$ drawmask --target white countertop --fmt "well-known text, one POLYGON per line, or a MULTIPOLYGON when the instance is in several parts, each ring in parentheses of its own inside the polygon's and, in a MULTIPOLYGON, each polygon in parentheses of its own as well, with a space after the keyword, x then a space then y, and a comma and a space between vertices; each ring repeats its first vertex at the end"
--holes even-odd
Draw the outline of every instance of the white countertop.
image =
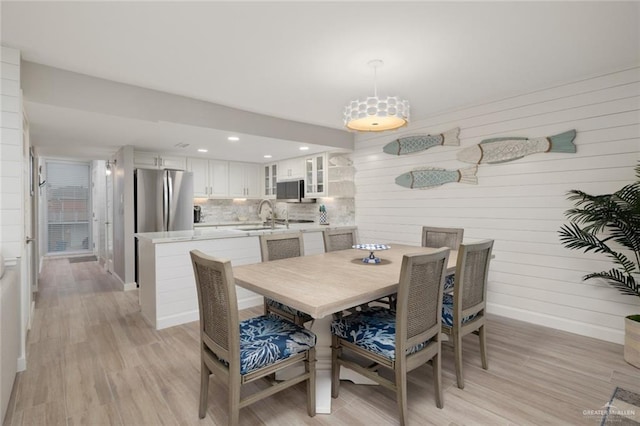
MULTIPOLYGON (((353 226, 337 226, 310 224, 291 224, 289 229, 283 226, 274 229, 256 230, 251 231, 226 228, 218 229, 214 229, 206 227, 192 230, 144 233, 135 234, 136 238, 154 243, 165 243, 185 241, 202 240, 224 238, 232 238, 256 236, 266 234, 296 232, 321 232, 326 229, 333 229, 350 228, 353 226)), ((244 222, 243 225, 251 225, 244 222)))

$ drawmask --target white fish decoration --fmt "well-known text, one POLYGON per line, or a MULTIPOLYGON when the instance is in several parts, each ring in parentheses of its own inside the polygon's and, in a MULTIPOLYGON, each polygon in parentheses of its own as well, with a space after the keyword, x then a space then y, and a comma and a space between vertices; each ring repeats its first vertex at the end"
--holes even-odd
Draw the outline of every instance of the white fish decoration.
POLYGON ((383 152, 394 155, 404 155, 422 151, 432 147, 441 145, 448 146, 459 146, 460 142, 458 137, 460 129, 456 128, 443 133, 435 135, 424 134, 420 135, 410 135, 399 138, 387 144, 383 148, 383 152))
POLYGON ((576 147, 573 141, 576 135, 575 129, 550 137, 542 137, 530 139, 519 137, 507 137, 487 139, 482 141, 478 144, 461 150, 457 153, 458 160, 469 163, 476 164, 488 163, 490 164, 506 162, 518 159, 531 154, 549 152, 576 153, 576 147))
POLYGON ((395 179, 396 184, 411 189, 426 189, 452 182, 458 182, 470 184, 477 184, 477 166, 456 170, 448 170, 440 168, 433 168, 429 167, 417 169, 403 174, 399 176, 395 179))

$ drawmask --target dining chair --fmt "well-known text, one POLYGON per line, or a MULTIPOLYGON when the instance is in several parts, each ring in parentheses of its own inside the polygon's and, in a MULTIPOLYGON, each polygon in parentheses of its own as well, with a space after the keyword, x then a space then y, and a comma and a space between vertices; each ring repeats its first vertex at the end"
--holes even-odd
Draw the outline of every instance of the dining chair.
POLYGON ((353 228, 327 229, 323 230, 323 241, 324 239, 325 252, 329 252, 348 249, 351 249, 353 245, 357 244, 356 229, 358 228, 352 227, 353 228))
MULTIPOLYGON (((464 232, 464 228, 453 228, 431 227, 424 226, 422 229, 422 246, 435 248, 444 247, 448 247, 453 250, 457 250, 463 240, 464 232)), ((451 274, 446 276, 444 291, 448 292, 452 291, 455 280, 455 274, 451 274)))
MULTIPOLYGON (((303 238, 301 232, 295 233, 273 234, 266 234, 260 235, 260 244, 262 261, 264 262, 295 257, 304 256, 303 238)), ((301 325, 313 319, 309 314, 303 312, 269 298, 264 297, 264 306, 265 314, 272 313, 295 323, 301 325)))
POLYGON ((382 307, 373 307, 332 321, 332 397, 336 399, 339 395, 341 365, 351 369, 395 392, 398 406, 401 426, 407 423, 407 373, 431 361, 433 370, 436 407, 443 408, 441 377, 441 325, 443 286, 450 250, 443 248, 431 254, 411 254, 403 256, 397 294, 397 308, 393 310, 382 307), (393 371, 394 379, 390 380, 380 373, 382 367, 393 371))
POLYGON ((480 341, 480 349, 482 368, 488 370, 486 334, 486 322, 485 313, 489 265, 492 254, 493 240, 485 240, 480 242, 460 245, 457 260, 455 277, 454 294, 444 294, 442 318, 442 332, 450 336, 454 349, 457 384, 460 389, 464 389, 464 383, 462 363, 462 338, 471 333, 478 334, 480 341))
POLYGON ((204 419, 207 409, 209 376, 213 374, 219 379, 225 381, 228 387, 228 425, 237 425, 241 408, 306 380, 307 410, 309 416, 315 416, 316 411, 315 400, 315 350, 316 338, 315 334, 301 326, 275 316, 265 315, 239 322, 236 290, 230 261, 208 256, 197 250, 190 251, 194 271, 199 304, 201 348, 201 379, 199 417, 204 419), (272 376, 276 372, 301 362, 305 365, 304 372, 294 377, 245 396, 241 396, 241 385, 272 376))

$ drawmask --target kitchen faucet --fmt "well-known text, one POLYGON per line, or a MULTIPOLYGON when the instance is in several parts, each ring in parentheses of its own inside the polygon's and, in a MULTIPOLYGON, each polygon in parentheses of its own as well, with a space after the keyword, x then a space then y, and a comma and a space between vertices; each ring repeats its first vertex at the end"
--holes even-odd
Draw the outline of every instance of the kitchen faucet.
POLYGON ((273 203, 270 199, 264 199, 262 200, 261 200, 258 206, 258 215, 260 216, 261 211, 262 207, 265 202, 268 203, 271 210, 271 229, 275 229, 275 211, 273 203))

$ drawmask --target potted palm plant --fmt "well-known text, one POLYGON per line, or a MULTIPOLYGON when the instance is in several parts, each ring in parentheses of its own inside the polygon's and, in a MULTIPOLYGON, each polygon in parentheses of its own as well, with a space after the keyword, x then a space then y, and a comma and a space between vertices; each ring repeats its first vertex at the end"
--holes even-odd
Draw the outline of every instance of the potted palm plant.
MULTIPOLYGON (((608 271, 596 272, 585 275, 582 280, 602 278, 625 295, 640 297, 640 163, 635 168, 637 181, 627 185, 614 193, 594 196, 578 190, 569 190, 567 198, 574 202, 574 207, 564 213, 571 222, 562 226, 559 232, 561 242, 566 248, 604 254, 612 260, 614 267, 608 271)), ((625 337, 624 360, 640 369, 640 314, 627 316, 625 320, 625 337)))

